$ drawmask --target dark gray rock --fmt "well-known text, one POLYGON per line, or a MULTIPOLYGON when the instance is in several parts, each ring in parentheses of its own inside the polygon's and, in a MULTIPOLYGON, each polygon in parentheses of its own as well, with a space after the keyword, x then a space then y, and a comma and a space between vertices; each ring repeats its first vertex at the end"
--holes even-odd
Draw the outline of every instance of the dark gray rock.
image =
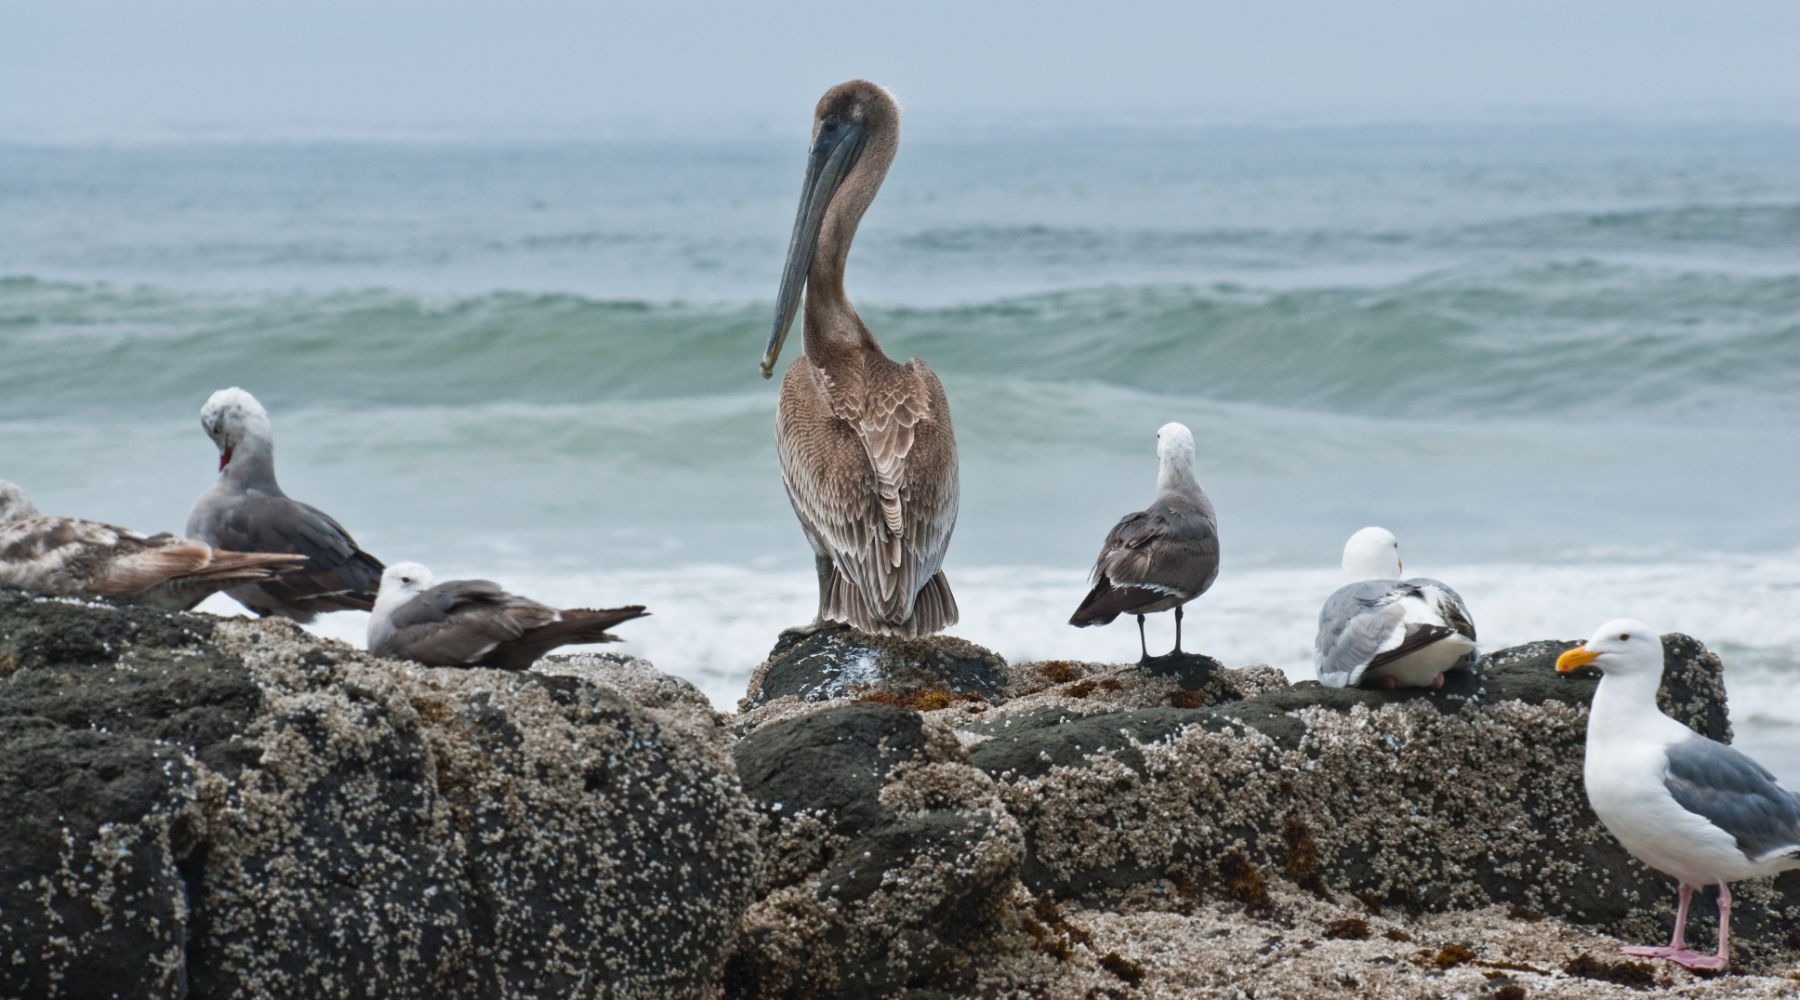
POLYGON ((998 700, 1006 687, 1006 662, 996 654, 963 639, 946 636, 906 639, 870 635, 845 627, 831 627, 806 635, 784 634, 754 673, 741 708, 744 712, 784 696, 795 696, 806 702, 866 696, 873 692, 901 695, 920 692, 938 692, 998 700))
POLYGON ((892 768, 920 756, 927 746, 919 713, 880 703, 853 703, 765 725, 734 745, 732 752, 745 793, 762 808, 775 827, 808 809, 823 814, 827 829, 836 834, 853 836, 878 824, 888 817, 878 798, 892 768))
POLYGON ((1015 884, 1022 848, 1018 830, 993 799, 993 782, 969 764, 949 731, 914 712, 878 702, 856 702, 767 723, 750 732, 733 750, 746 792, 764 810, 764 896, 747 918, 725 977, 726 994, 733 997, 888 996, 928 981, 967 949, 995 919, 1002 899, 1015 884))
POLYGON ((232 621, 44 600, 0 592, 0 996, 694 996, 711 994, 758 869, 755 814, 736 783, 720 721, 707 708, 667 692, 653 708, 637 704, 614 685, 576 676, 435 670, 374 660, 280 622, 232 621))

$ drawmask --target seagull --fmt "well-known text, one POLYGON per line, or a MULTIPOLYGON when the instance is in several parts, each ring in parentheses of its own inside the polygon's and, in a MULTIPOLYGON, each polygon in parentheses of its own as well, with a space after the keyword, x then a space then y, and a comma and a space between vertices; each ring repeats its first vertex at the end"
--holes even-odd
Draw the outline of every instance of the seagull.
POLYGON ((310 622, 319 612, 371 609, 384 565, 362 549, 338 522, 315 507, 290 499, 276 482, 270 421, 265 408, 247 391, 234 387, 214 392, 201 411, 201 425, 219 449, 219 477, 194 503, 187 522, 187 534, 214 545, 238 551, 295 554, 307 557, 304 569, 277 579, 233 587, 228 593, 242 604, 262 616, 280 615, 301 623, 310 622))
POLYGON ((1172 655, 1180 655, 1182 606, 1210 588, 1218 574, 1220 552, 1214 508, 1198 482, 1194 471, 1195 443, 1189 428, 1173 421, 1157 431, 1159 465, 1157 495, 1147 509, 1124 516, 1108 533, 1091 575, 1093 587, 1069 621, 1077 627, 1110 624, 1121 612, 1137 615, 1142 659, 1149 660, 1144 633, 1144 615, 1174 609, 1175 645, 1172 655))
POLYGON ((898 149, 900 109, 891 94, 879 85, 857 79, 831 88, 816 105, 808 166, 778 294, 775 321, 761 363, 762 376, 770 378, 804 294, 804 353, 788 367, 781 382, 776 421, 777 450, 787 495, 814 552, 819 584, 819 608, 813 625, 792 631, 810 632, 839 621, 867 633, 905 637, 928 636, 958 622, 958 608, 941 568, 958 512, 958 462, 948 403, 939 377, 918 358, 902 364, 887 357, 846 296, 843 279, 846 260, 859 221, 874 198, 898 149))
POLYGON ((1563 674, 1589 664, 1602 671, 1588 718, 1584 778, 1589 803, 1608 831, 1637 859, 1679 881, 1674 935, 1667 947, 1627 946, 1620 951, 1635 957, 1664 958, 1693 970, 1722 970, 1728 967, 1731 882, 1800 868, 1800 797, 1780 786, 1770 772, 1739 751, 1694 732, 1661 712, 1656 700, 1664 663, 1661 638, 1640 621, 1620 618, 1603 625, 1581 646, 1562 653, 1555 666, 1563 674), (1709 883, 1718 884, 1719 931, 1716 956, 1703 955, 1687 949, 1684 930, 1694 889, 1709 883))
POLYGON ((1320 612, 1314 657, 1319 680, 1328 687, 1356 686, 1365 676, 1377 678, 1386 690, 1399 686, 1442 688, 1446 672, 1475 650, 1476 629, 1462 597, 1445 584, 1428 578, 1400 579, 1403 567, 1396 538, 1382 527, 1366 527, 1353 534, 1345 546, 1342 561, 1343 578, 1348 582, 1329 597, 1320 612))
POLYGON ((554 608, 508 592, 487 580, 455 580, 435 585, 431 570, 419 563, 405 562, 385 568, 367 631, 368 651, 378 656, 410 660, 429 666, 482 666, 524 671, 551 649, 566 645, 620 641, 606 629, 649 614, 642 605, 600 610, 554 608))
POLYGON ((216 549, 207 543, 166 533, 149 536, 101 522, 40 514, 17 485, 0 479, 0 583, 54 596, 99 597, 171 611, 186 611, 215 592, 250 581, 267 581, 283 571, 297 569, 305 559, 290 555, 246 553, 216 549))

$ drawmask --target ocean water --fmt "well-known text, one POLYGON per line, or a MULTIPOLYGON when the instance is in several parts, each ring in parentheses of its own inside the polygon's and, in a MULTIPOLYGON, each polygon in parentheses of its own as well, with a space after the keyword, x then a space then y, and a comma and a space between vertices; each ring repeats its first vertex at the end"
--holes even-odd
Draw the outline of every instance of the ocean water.
MULTIPOLYGON (((911 131, 850 259, 850 293, 891 355, 927 358, 948 386, 962 457, 962 509, 946 568, 965 614, 957 632, 1012 657, 1134 658, 1135 628, 1068 628, 1099 542, 1116 518, 1151 499, 1156 427, 1180 419, 1197 433, 1200 474, 1220 512, 1224 567, 1215 589, 1189 607, 1185 643, 1235 663, 1269 662, 1308 677, 1312 630, 1345 537, 1367 523, 1397 532, 1408 568, 1461 589, 1489 647, 1542 637, 1579 637, 1620 614, 1700 637, 1724 656, 1740 741, 1800 785, 1800 134, 1791 123, 1557 120, 1325 127, 923 124, 911 131)), ((283 486, 340 517, 373 552, 570 604, 649 603, 655 617, 624 627, 625 648, 690 679, 728 708, 781 627, 811 619, 811 557, 783 494, 771 440, 775 387, 755 375, 804 165, 803 120, 790 135, 349 141, 0 142, 0 476, 20 482, 46 510, 175 530, 216 468, 197 410, 212 389, 242 384, 272 410, 283 486)), ((320 631, 359 639, 362 618, 337 614, 320 631)), ((1152 648, 1169 645, 1171 622, 1152 619, 1152 648)))

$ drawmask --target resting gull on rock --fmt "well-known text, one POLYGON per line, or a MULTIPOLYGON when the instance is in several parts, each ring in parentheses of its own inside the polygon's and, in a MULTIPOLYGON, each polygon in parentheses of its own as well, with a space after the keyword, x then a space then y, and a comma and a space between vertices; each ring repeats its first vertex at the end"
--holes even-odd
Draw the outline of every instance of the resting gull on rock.
POLYGON ((1184 424, 1169 422, 1157 431, 1159 466, 1157 494, 1149 508, 1123 517, 1108 534, 1092 572, 1093 587, 1069 621, 1079 627, 1108 624, 1123 613, 1136 615, 1139 624, 1141 656, 1149 660, 1144 633, 1144 615, 1174 609, 1176 632, 1173 655, 1180 654, 1182 606, 1207 590, 1217 578, 1220 552, 1214 508, 1198 482, 1194 470, 1195 446, 1192 434, 1184 424))
POLYGON ((1403 568, 1396 538, 1383 528, 1367 526, 1351 536, 1344 549, 1342 567, 1346 584, 1329 597, 1321 610, 1315 645, 1315 662, 1320 682, 1338 688, 1357 685, 1367 675, 1389 690, 1397 686, 1442 687, 1445 672, 1475 650, 1476 630, 1470 614, 1459 595, 1445 584, 1428 578, 1400 579, 1403 568))
POLYGON ((367 646, 374 655, 415 661, 430 666, 483 666, 515 670, 525 670, 551 649, 566 645, 620 641, 606 629, 649 614, 642 605, 600 610, 555 608, 508 592, 487 580, 456 580, 434 585, 432 572, 421 564, 409 562, 386 567, 368 627, 367 646))
POLYGON ((273 461, 272 429, 267 412, 249 392, 235 387, 214 392, 202 409, 201 424, 220 450, 219 478, 196 501, 188 517, 187 534, 217 546, 239 551, 296 554, 306 557, 304 569, 277 579, 234 587, 228 593, 240 603, 263 616, 279 615, 305 624, 321 612, 371 609, 384 565, 362 549, 338 522, 315 507, 290 499, 277 484, 273 461))
POLYGON ((225 551, 199 541, 166 533, 149 536, 100 522, 40 514, 16 485, 0 479, 0 583, 54 596, 101 597, 173 611, 187 610, 211 594, 248 581, 266 581, 282 571, 296 569, 305 561, 299 556, 225 551))
POLYGON ((1678 880, 1678 903, 1674 933, 1667 947, 1628 946, 1621 949, 1627 956, 1665 958, 1694 970, 1722 970, 1728 966, 1731 882, 1800 868, 1800 797, 1782 788, 1765 768, 1737 750, 1694 732, 1661 712, 1656 701, 1664 662, 1661 637, 1638 620, 1618 619, 1601 626, 1585 644, 1560 655, 1555 669, 1565 673, 1590 664, 1603 674, 1593 697, 1587 728, 1584 780, 1589 803, 1608 831, 1638 860, 1678 880), (1709 883, 1718 884, 1719 933, 1716 955, 1707 956, 1687 949, 1684 930, 1694 889, 1709 883))

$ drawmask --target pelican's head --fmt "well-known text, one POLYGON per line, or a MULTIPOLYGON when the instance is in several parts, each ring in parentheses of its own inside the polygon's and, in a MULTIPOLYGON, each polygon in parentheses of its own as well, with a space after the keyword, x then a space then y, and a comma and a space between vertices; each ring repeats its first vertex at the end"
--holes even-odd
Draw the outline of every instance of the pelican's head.
POLYGON ((219 469, 224 470, 231 461, 235 450, 247 442, 268 443, 272 441, 272 429, 266 409, 248 392, 236 386, 216 391, 210 396, 201 411, 201 425, 219 450, 219 469))
POLYGON ((862 214, 872 200, 898 147, 900 107, 890 92, 879 85, 862 79, 833 86, 816 105, 808 162, 795 223, 784 266, 773 327, 761 364, 763 378, 770 378, 793 320, 828 221, 831 229, 823 239, 840 263, 862 214))
POLYGON ((0 480, 0 524, 4 524, 36 517, 39 513, 20 487, 6 480, 0 480))
POLYGON ((1399 580, 1404 571, 1396 537, 1384 528, 1371 526, 1361 529, 1352 535, 1345 545, 1341 564, 1343 577, 1346 582, 1358 582, 1368 580, 1399 580))
POLYGON ((1557 672, 1566 673, 1591 664, 1604 674, 1640 677, 1655 681, 1660 679, 1663 666, 1663 651, 1660 635, 1636 619, 1620 618, 1602 625, 1583 645, 1562 653, 1556 663, 1557 672))

